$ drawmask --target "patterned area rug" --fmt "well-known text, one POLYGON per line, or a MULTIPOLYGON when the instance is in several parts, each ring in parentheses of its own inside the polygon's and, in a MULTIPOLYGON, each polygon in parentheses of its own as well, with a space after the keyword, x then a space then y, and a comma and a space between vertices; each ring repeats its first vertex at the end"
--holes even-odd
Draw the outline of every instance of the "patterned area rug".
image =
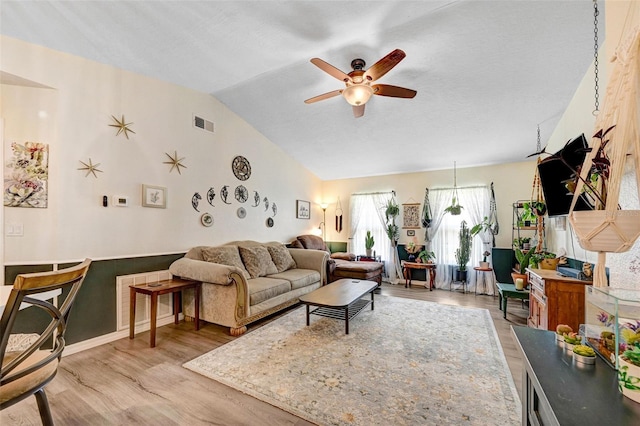
POLYGON ((344 322, 312 315, 310 327, 305 326, 305 308, 301 307, 270 323, 187 363, 185 367, 317 424, 326 425, 518 425, 521 419, 520 402, 488 310, 483 309, 455 307, 429 302, 377 295, 374 312, 367 308, 350 323, 350 335, 344 335, 344 322))

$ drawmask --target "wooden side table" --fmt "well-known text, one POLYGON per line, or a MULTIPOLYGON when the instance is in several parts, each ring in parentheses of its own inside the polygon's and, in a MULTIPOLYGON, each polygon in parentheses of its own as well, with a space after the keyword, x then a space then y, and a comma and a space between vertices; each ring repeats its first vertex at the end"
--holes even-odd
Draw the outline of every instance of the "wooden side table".
POLYGON ((479 274, 482 274, 483 281, 483 293, 480 294, 489 294, 485 292, 488 290, 487 289, 486 277, 486 273, 491 272, 494 270, 490 267, 485 268, 481 267, 473 267, 476 272, 476 277, 475 294, 479 294, 477 293, 478 285, 478 280, 479 274))
MULTIPOLYGON (((180 292, 185 289, 193 288, 195 293, 195 331, 199 330, 199 307, 201 288, 201 282, 176 278, 140 285, 130 285, 130 333, 129 338, 133 340, 135 333, 135 323, 136 293, 146 294, 151 296, 150 333, 150 348, 156 347, 156 336, 157 310, 158 296, 170 293, 175 293, 180 292)), ((179 311, 180 303, 176 293, 173 297, 174 303, 174 323, 178 325, 179 311)))
POLYGON ((411 269, 424 269, 428 270, 429 274, 429 289, 431 292, 435 285, 436 271, 436 264, 432 263, 420 263, 414 262, 402 261, 401 264, 403 269, 403 273, 405 280, 405 288, 410 287, 412 278, 411 275, 411 269))

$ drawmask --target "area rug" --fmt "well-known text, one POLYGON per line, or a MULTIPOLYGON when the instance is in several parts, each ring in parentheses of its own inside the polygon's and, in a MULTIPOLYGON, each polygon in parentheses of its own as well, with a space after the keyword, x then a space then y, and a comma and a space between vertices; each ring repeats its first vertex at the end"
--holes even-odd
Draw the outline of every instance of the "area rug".
POLYGON ((350 335, 344 334, 344 322, 311 315, 311 326, 306 327, 304 306, 299 308, 268 324, 187 363, 184 367, 262 400, 309 421, 322 425, 517 425, 521 419, 520 402, 489 313, 486 309, 466 308, 387 296, 375 296, 375 311, 368 308, 350 322, 350 335))

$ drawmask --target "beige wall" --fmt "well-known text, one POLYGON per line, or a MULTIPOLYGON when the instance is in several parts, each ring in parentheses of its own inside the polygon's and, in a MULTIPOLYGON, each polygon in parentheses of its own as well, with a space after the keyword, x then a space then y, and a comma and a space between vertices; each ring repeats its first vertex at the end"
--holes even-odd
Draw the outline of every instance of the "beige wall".
MULTIPOLYGON (((324 201, 330 204, 327 210, 328 218, 327 239, 333 241, 348 241, 349 233, 349 198, 352 193, 360 193, 395 190, 398 203, 423 202, 426 188, 449 188, 453 186, 453 170, 438 171, 380 176, 365 178, 325 181, 323 185, 324 201), (333 216, 335 212, 335 203, 339 196, 344 212, 343 220, 344 228, 338 235, 333 226, 333 216)), ((535 165, 534 161, 523 162, 481 167, 457 169, 457 183, 459 187, 481 185, 489 186, 493 181, 495 190, 500 231, 496 238, 497 247, 511 247, 512 203, 517 200, 530 198, 535 165)), ((402 232, 400 243, 408 242, 412 238, 406 236, 406 232, 402 232)), ((417 231, 416 236, 422 241, 423 231, 417 231)))
MULTIPOLYGON (((24 225, 24 237, 4 237, 4 259, 6 263, 57 261, 177 252, 199 244, 213 244, 239 239, 290 241, 295 235, 310 231, 312 221, 295 219, 295 199, 312 200, 321 195, 321 181, 244 121, 211 96, 174 85, 6 37, 1 37, 2 71, 54 88, 48 89, 2 84, 1 116, 4 120, 4 158, 10 160, 10 142, 39 141, 50 145, 49 205, 47 209, 4 208, 4 223, 24 225), (141 208, 141 184, 159 185, 168 188, 168 208, 141 208), (243 183, 236 179, 231 170, 232 158, 241 154, 251 162, 252 176, 243 183), (266 228, 265 221, 273 212, 265 212, 263 205, 251 207, 254 191, 278 205, 274 228, 266 228), (123 135, 116 137, 111 118, 123 114, 135 132, 128 141, 123 135), (215 134, 209 134, 191 126, 194 112, 215 122, 215 134), (165 152, 184 157, 182 173, 170 172, 165 152), (90 158, 102 170, 97 179, 77 169, 90 158), (241 183, 250 191, 250 200, 240 205, 233 197, 234 188, 241 183), (207 229, 200 224, 200 216, 204 211, 213 214, 215 224, 207 229), (114 207, 112 202, 113 195, 130 197, 130 207, 114 207), (220 188, 229 184, 231 205, 225 205, 220 199, 220 188), (191 198, 196 191, 202 195, 199 213, 192 208, 191 198), (213 186, 217 194, 212 208, 206 201, 206 191, 213 186), (246 219, 239 219, 235 213, 241 205, 248 211, 246 219), (110 207, 102 207, 103 194, 109 197, 110 207)), ((318 211, 314 210, 313 219, 319 218, 318 211)))

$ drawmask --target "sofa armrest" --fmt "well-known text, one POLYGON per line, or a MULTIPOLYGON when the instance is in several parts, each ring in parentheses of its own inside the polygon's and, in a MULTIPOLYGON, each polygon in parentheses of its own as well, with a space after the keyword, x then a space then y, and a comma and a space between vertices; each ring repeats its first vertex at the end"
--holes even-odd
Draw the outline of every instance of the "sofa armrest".
POLYGON ((328 252, 319 250, 290 248, 288 249, 298 268, 303 269, 308 269, 318 271, 321 275, 321 282, 325 284, 327 277, 327 271, 326 273, 327 261, 329 258, 328 252))
POLYGON ((221 285, 228 285, 232 284, 231 273, 235 272, 240 275, 242 275, 240 268, 210 262, 186 258, 184 257, 175 261, 170 265, 169 270, 172 275, 187 279, 216 284, 221 285))

